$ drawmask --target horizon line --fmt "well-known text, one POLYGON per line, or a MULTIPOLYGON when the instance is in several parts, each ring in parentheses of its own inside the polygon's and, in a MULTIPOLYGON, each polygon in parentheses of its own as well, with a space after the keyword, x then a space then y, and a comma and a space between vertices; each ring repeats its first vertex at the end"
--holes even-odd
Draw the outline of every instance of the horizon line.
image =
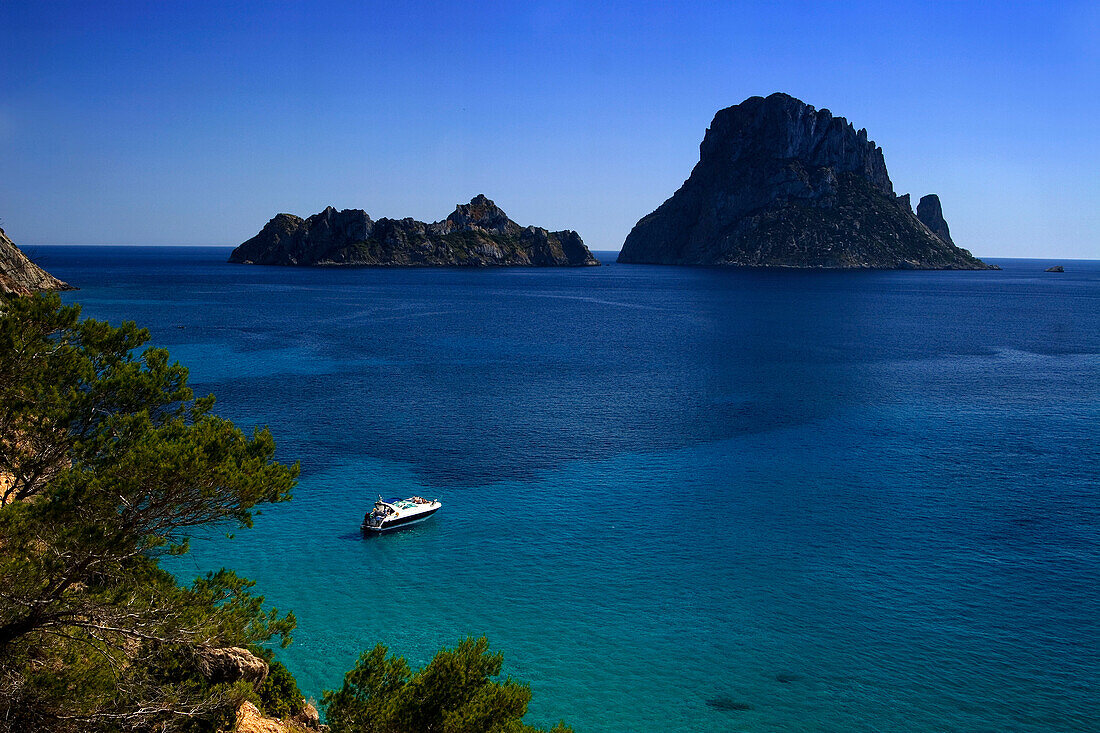
MULTIPOLYGON (((175 248, 234 248, 240 245, 222 244, 147 244, 125 243, 52 243, 50 244, 18 244, 17 246, 26 253, 28 248, 39 247, 113 247, 128 248, 132 247, 175 248)), ((1058 259, 1067 261, 1100 262, 1100 258, 1093 258, 1051 255, 1022 257, 1016 256, 988 255, 974 254, 980 259, 1025 260, 1035 260, 1058 259)), ((621 249, 590 249, 591 252, 596 253, 602 252, 619 253, 621 249)))

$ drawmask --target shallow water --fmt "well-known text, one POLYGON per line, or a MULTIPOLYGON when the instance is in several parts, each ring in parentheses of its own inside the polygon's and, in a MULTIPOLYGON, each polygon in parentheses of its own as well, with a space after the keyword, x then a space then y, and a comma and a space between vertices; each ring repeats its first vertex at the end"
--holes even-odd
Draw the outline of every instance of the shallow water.
POLYGON ((83 290, 65 296, 99 319, 139 321, 190 370, 197 391, 217 394, 219 412, 243 425, 269 424, 285 461, 302 460, 302 477, 294 502, 265 510, 253 530, 206 537, 172 569, 184 577, 225 565, 253 578, 272 604, 295 610, 300 627, 283 657, 308 695, 337 684, 360 650, 381 642, 418 664, 467 634, 486 634, 506 655, 506 670, 535 690, 528 722, 546 724, 563 717, 580 731, 1076 731, 1100 728, 1100 262, 1068 262, 1065 275, 1045 274, 1046 261, 998 260, 1003 272, 760 272, 616 265, 578 270, 323 270, 227 266, 228 249, 41 247, 37 260, 83 290), (440 497, 445 508, 430 521, 392 536, 361 538, 358 521, 377 494, 440 497))

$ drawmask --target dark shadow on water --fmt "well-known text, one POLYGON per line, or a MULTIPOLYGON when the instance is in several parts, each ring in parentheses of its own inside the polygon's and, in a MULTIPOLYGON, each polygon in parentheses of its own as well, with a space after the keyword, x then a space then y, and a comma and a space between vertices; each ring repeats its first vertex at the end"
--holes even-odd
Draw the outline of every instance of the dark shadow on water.
POLYGON ((779 673, 775 675, 775 680, 780 683, 786 684, 800 681, 804 679, 802 675, 791 673, 779 673))
POLYGON ((723 696, 721 697, 711 698, 706 700, 706 704, 713 709, 725 712, 740 712, 754 710, 751 704, 728 697, 723 696))
MULTIPOLYGON (((787 272, 622 265, 584 270, 351 270, 227 267, 227 249, 73 248, 48 252, 58 260, 55 274, 87 289, 65 297, 84 302, 86 315, 118 322, 131 318, 150 329, 155 343, 186 352, 195 386, 218 396, 217 412, 244 425, 271 425, 283 458, 303 460, 304 476, 359 455, 410 464, 432 486, 481 485, 497 481, 530 480, 567 462, 679 448, 797 426, 834 415, 849 405, 891 401, 910 385, 879 378, 873 366, 1002 352, 1093 353, 1100 323, 1085 280, 1034 278, 1035 263, 1006 263, 1004 272, 787 272), (1004 322, 1029 323, 1027 329, 1004 329, 1004 322)), ((1095 263, 1081 277, 1097 277, 1095 263)))

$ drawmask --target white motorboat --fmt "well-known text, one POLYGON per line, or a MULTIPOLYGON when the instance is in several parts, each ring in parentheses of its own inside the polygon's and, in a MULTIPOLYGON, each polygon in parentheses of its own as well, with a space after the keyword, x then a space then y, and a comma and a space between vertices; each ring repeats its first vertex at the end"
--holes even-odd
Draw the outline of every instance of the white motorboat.
POLYGON ((362 531, 379 532, 388 531, 407 527, 426 520, 441 508, 441 503, 435 500, 430 500, 415 496, 406 499, 394 498, 383 500, 380 495, 378 500, 371 511, 367 513, 361 526, 362 531))

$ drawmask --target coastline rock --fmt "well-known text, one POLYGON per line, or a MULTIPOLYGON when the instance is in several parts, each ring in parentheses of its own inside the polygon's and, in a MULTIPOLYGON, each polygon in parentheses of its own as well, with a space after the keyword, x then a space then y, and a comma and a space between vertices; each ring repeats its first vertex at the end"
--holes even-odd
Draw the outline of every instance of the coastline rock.
POLYGON ((1064 273, 1064 267, 1060 265, 1056 265, 1049 268, 1046 268, 1045 272, 1060 273, 1064 273))
POLYGON ((408 218, 398 220, 385 218, 375 221, 363 210, 353 209, 338 211, 332 207, 305 219, 289 214, 279 214, 269 221, 257 235, 237 247, 228 260, 232 263, 279 265, 368 266, 411 267, 446 266, 478 267, 495 266, 594 266, 599 264, 576 232, 568 230, 555 232, 533 226, 523 227, 508 218, 505 213, 484 195, 478 195, 468 204, 460 205, 443 221, 427 223, 408 218))
MULTIPOLYGON (((766 98, 756 97, 717 112, 700 146, 700 160, 679 190, 655 211, 639 221, 627 238, 617 261, 627 263, 813 268, 993 269, 965 251, 942 239, 913 213, 908 195, 896 196, 886 168, 883 152, 868 136, 865 128, 858 131, 845 119, 806 104, 786 94, 776 93, 766 98)), ((933 200, 921 199, 932 221, 933 200)), ((941 212, 935 222, 947 237, 941 212)), ((934 211, 939 212, 938 198, 934 198, 934 211)))
POLYGON ((259 710, 253 703, 246 701, 237 708, 235 724, 233 729, 233 733, 306 733, 326 730, 327 726, 319 725, 319 716, 317 726, 304 725, 296 720, 285 721, 264 717, 259 710))
POLYGON ((267 662, 241 647, 226 647, 224 648, 204 648, 196 652, 198 669, 201 675, 213 684, 243 680, 257 687, 262 684, 268 675, 269 669, 267 662))
POLYGON ((51 275, 33 263, 12 241, 1 228, 0 230, 0 294, 28 295, 38 292, 71 290, 75 288, 51 275))
POLYGON ((941 204, 937 194, 928 194, 920 199, 916 211, 917 218, 934 234, 942 241, 949 245, 954 246, 947 223, 943 217, 941 204))
POLYGON ((313 704, 307 701, 303 700, 303 706, 301 710, 291 718, 291 721, 297 725, 310 730, 320 730, 320 719, 319 712, 313 704))

